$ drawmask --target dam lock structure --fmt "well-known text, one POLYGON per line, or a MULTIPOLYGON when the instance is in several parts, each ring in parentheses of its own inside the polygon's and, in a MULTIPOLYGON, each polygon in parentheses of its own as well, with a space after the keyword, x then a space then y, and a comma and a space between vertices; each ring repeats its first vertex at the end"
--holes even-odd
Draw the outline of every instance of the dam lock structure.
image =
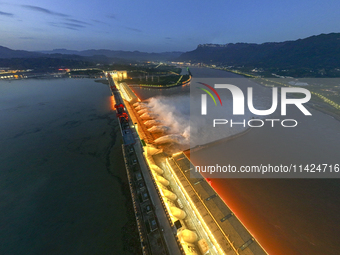
POLYGON ((164 124, 164 120, 160 119, 152 110, 147 103, 140 100, 126 83, 120 83, 108 72, 107 77, 112 95, 113 102, 123 139, 122 147, 128 180, 143 254, 191 254, 195 255, 214 254, 239 255, 263 255, 268 254, 260 244, 224 202, 211 185, 211 181, 205 178, 198 172, 193 171, 196 167, 190 162, 190 151, 182 151, 172 154, 166 151, 166 143, 180 143, 182 136, 167 133, 168 129, 164 124))

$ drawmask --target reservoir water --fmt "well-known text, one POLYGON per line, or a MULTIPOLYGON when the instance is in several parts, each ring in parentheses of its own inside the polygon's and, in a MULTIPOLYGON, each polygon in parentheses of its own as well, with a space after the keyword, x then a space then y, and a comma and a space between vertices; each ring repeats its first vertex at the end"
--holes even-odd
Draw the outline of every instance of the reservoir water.
POLYGON ((128 222, 126 204, 127 196, 123 194, 122 188, 125 170, 121 152, 119 131, 114 113, 111 108, 110 91, 107 86, 90 79, 63 79, 41 80, 28 80, 0 81, 0 241, 0 254, 8 255, 23 254, 127 254, 123 239, 127 239, 123 230, 128 222))

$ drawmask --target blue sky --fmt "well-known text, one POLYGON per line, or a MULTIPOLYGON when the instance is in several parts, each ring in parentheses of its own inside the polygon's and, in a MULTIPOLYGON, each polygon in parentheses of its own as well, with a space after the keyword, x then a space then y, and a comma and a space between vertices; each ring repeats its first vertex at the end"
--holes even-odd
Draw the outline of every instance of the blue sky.
POLYGON ((340 0, 260 0, 256 1, 246 0, 215 0, 211 1, 197 0, 176 0, 172 1, 158 0, 90 0, 61 0, 57 1, 45 0, 13 0, 9 2, 0 2, 0 45, 14 49, 35 50, 49 50, 57 48, 65 48, 73 50, 98 49, 127 50, 136 50, 150 52, 175 51, 187 51, 195 49, 198 44, 211 43, 234 43, 238 42, 259 43, 277 41, 293 40, 323 33, 340 32, 340 0))

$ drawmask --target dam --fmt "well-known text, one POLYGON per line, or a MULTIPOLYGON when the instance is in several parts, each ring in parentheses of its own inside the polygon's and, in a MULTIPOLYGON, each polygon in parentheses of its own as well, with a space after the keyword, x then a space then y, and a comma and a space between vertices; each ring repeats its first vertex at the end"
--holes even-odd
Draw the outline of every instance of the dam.
POLYGON ((267 253, 211 186, 211 181, 205 178, 199 173, 194 171, 195 167, 190 161, 190 154, 189 150, 170 153, 167 149, 167 144, 180 144, 184 138, 179 134, 167 134, 168 130, 163 121, 155 114, 146 102, 142 102, 133 92, 126 83, 120 83, 107 73, 113 101, 120 125, 124 143, 122 146, 130 187, 143 254, 218 254, 261 255, 267 253))

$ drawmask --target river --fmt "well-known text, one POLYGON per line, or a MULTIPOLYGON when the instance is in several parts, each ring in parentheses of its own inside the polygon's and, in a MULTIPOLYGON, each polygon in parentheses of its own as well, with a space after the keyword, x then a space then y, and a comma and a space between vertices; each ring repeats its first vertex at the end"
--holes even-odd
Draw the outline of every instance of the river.
MULTIPOLYGON (((230 178, 226 175, 211 179, 213 187, 251 232, 270 254, 279 255, 305 255, 338 254, 340 249, 340 243, 337 238, 340 234, 340 178, 312 178, 316 177, 312 172, 301 175, 295 175, 294 179, 289 175, 269 175, 258 178, 230 178)), ((298 120, 299 124, 294 128, 272 127, 254 128, 240 137, 220 143, 215 143, 208 147, 191 153, 191 159, 195 165, 233 165, 238 166, 243 165, 278 164, 339 163, 340 139, 340 122, 328 115, 307 107, 313 116, 305 116, 298 110, 291 107, 286 110, 291 113, 285 118, 293 118, 298 120)), ((189 90, 195 90, 200 81, 211 85, 226 78, 241 78, 233 74, 222 71, 203 68, 192 68, 193 78, 190 87, 179 87, 174 93, 162 91, 163 95, 169 93, 171 97, 186 96, 188 100, 189 90)), ((192 130, 190 139, 204 140, 206 132, 213 142, 218 137, 226 137, 242 132, 245 128, 232 129, 228 126, 221 127, 215 132, 203 125, 204 134, 192 130)), ((254 88, 263 93, 256 98, 257 102, 266 101, 262 106, 268 105, 269 89, 254 84, 254 88)), ((134 88, 139 95, 143 99, 158 95, 157 91, 134 88)), ((213 109, 215 114, 219 109, 212 104, 208 109, 213 109)), ((178 103, 174 98, 177 105, 185 105, 189 107, 189 102, 178 103)), ((276 111, 272 118, 282 118, 276 111)), ((196 122, 197 115, 190 115, 196 122)), ((233 117, 227 112, 227 118, 233 117)), ((224 104, 227 100, 221 97, 224 104)), ((193 145, 198 145, 196 140, 193 145)), ((318 176, 328 177, 322 174, 318 176)))

